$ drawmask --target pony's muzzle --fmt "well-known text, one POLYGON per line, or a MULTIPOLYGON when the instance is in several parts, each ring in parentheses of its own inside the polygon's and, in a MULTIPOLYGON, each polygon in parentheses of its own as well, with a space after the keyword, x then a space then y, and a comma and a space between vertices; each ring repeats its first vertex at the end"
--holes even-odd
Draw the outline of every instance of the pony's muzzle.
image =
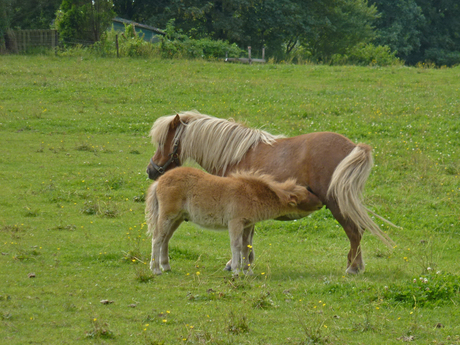
POLYGON ((162 174, 163 173, 161 173, 155 169, 149 164, 147 167, 146 172, 148 176, 149 179, 154 180, 158 179, 162 174))

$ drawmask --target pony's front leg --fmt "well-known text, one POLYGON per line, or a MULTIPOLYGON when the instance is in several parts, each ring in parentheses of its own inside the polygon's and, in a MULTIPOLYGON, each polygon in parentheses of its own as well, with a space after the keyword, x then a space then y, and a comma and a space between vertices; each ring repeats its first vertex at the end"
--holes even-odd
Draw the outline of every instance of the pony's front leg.
POLYGON ((231 220, 228 225, 232 252, 231 269, 233 271, 234 275, 238 275, 240 271, 241 265, 241 255, 243 247, 243 235, 244 227, 243 223, 239 220, 231 220))

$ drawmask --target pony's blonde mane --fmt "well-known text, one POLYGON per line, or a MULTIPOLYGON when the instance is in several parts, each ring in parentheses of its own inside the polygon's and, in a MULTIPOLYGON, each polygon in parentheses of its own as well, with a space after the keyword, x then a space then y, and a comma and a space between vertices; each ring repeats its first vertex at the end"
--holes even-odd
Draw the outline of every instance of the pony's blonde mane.
POLYGON ((283 182, 276 181, 272 175, 264 174, 258 171, 238 171, 231 174, 230 173, 230 177, 238 178, 250 181, 255 181, 264 184, 275 193, 282 202, 287 203, 291 200, 292 195, 300 202, 305 196, 306 191, 306 187, 297 184, 296 179, 290 178, 283 182))
MULTIPOLYGON (((271 145, 279 138, 284 136, 275 136, 262 130, 248 128, 239 123, 202 114, 196 111, 178 113, 182 122, 177 129, 175 138, 180 140, 181 149, 180 160, 184 161, 189 158, 194 160, 206 170, 210 172, 214 172, 221 171, 223 175, 229 165, 238 164, 250 148, 255 146, 260 143, 271 145)), ((166 139, 171 123, 176 115, 171 115, 158 118, 152 128, 149 135, 153 143, 163 152, 166 139)))
MULTIPOLYGON (((160 149, 163 154, 164 150, 164 147, 171 123, 176 116, 177 115, 170 115, 168 116, 163 116, 157 119, 153 125, 150 131, 149 136, 151 139, 152 144, 157 145, 158 149, 160 149)), ((193 111, 181 113, 179 115, 181 119, 181 127, 185 126, 189 123, 198 119, 202 117, 205 118, 210 116, 193 111)), ((170 146, 173 147, 174 139, 170 146)), ((179 131, 176 131, 176 138, 179 131)), ((182 132, 178 134, 181 136, 182 132)))

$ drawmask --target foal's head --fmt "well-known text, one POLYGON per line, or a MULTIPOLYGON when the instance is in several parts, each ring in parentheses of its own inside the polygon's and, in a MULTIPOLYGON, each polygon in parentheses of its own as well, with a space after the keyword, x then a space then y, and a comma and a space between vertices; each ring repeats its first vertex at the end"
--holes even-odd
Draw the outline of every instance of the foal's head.
MULTIPOLYGON (((179 140, 180 136, 180 131, 184 129, 179 115, 175 115, 168 125, 164 123, 156 122, 152 128, 150 135, 152 137, 152 141, 155 141, 158 147, 154 155, 151 159, 147 167, 147 173, 150 179, 155 180, 165 173, 166 171, 181 165, 180 158, 180 144, 179 140)), ((161 121, 167 120, 162 117, 161 121)))
POLYGON ((320 199, 307 188, 307 187, 297 184, 295 179, 289 179, 284 182, 280 183, 276 182, 272 182, 271 187, 275 192, 281 200, 287 200, 287 204, 292 207, 296 207, 300 204, 302 204, 305 211, 313 212, 318 210, 322 208, 323 204, 320 199))

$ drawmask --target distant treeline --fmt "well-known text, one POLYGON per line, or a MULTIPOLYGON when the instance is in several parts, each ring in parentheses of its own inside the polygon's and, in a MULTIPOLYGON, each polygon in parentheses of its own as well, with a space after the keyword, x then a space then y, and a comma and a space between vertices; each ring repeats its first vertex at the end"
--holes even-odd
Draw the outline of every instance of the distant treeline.
POLYGON ((374 46, 386 46, 408 64, 430 61, 439 65, 452 65, 460 63, 460 5, 459 0, 237 0, 222 0, 218 1, 200 0, 63 0, 0 0, 0 36, 8 29, 48 29, 62 3, 67 7, 87 5, 97 8, 110 8, 106 5, 114 3, 111 9, 117 16, 163 29, 174 20, 174 27, 179 33, 194 39, 208 38, 236 43, 241 49, 251 45, 255 49, 266 47, 266 55, 282 60, 294 55, 313 61, 327 62, 357 51, 357 47, 374 46))

